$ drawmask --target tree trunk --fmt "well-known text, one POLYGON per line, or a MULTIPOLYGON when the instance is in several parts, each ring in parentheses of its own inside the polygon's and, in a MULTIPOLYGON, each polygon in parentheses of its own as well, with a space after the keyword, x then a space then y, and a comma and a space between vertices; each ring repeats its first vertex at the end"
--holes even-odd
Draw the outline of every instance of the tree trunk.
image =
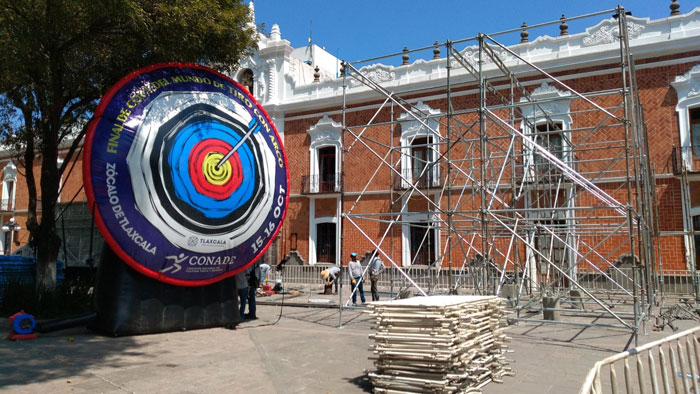
POLYGON ((59 184, 57 164, 57 140, 49 134, 42 145, 42 161, 40 182, 42 194, 41 200, 42 212, 41 223, 39 224, 36 242, 37 246, 36 284, 37 288, 54 289, 56 284, 56 262, 61 243, 56 231, 56 204, 59 184))

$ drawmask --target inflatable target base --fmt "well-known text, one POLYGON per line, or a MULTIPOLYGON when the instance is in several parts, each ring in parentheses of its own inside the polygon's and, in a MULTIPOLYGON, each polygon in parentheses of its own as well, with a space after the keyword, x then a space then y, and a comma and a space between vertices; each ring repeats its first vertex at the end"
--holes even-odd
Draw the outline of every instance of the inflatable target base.
POLYGON ((113 336, 137 335, 227 326, 234 326, 240 322, 237 292, 233 278, 227 278, 211 285, 192 287, 172 285, 144 276, 123 262, 109 247, 104 245, 95 285, 95 305, 97 317, 90 325, 91 329, 113 336))

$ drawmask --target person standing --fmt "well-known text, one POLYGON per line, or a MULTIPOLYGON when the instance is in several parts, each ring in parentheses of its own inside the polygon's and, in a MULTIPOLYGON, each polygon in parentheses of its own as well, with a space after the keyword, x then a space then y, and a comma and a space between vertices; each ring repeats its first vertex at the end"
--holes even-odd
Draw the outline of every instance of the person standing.
POLYGON ((377 253, 373 259, 368 270, 369 270, 371 283, 371 292, 373 301, 379 301, 379 295, 377 287, 379 276, 385 269, 385 265, 377 253))
POLYGON ((255 263, 236 275, 235 280, 238 293, 240 300, 240 316, 241 320, 253 320, 257 319, 256 312, 255 292, 259 284, 260 270, 259 264, 255 263), (245 314, 246 304, 248 304, 248 314, 245 314))
POLYGON ((256 312, 256 291, 260 285, 261 273, 261 268, 259 262, 255 262, 252 266, 252 270, 248 279, 248 314, 245 314, 245 318, 249 320, 254 320, 258 319, 256 312))
POLYGON ((362 304, 366 302, 364 294, 362 281, 363 277, 363 271, 361 263, 357 259, 357 254, 353 252, 350 256, 351 260, 348 264, 348 270, 353 290, 352 299, 353 305, 358 305, 356 304, 357 292, 359 291, 362 304))
POLYGON ((240 320, 243 321, 245 317, 245 310, 249 292, 248 286, 250 274, 252 270, 252 265, 244 270, 238 273, 235 277, 235 282, 239 299, 240 306, 239 310, 240 316, 240 320))

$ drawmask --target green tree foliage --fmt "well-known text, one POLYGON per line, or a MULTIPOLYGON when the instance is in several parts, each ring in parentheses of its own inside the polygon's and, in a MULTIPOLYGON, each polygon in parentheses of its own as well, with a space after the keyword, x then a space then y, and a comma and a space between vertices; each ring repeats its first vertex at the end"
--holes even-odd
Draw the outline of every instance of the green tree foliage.
POLYGON ((30 232, 30 241, 37 250, 37 285, 48 289, 55 287, 55 263, 61 242, 55 227, 56 204, 61 176, 67 172, 79 151, 87 123, 102 94, 123 76, 140 67, 161 62, 179 61, 201 63, 225 72, 236 68, 240 59, 255 45, 255 30, 246 5, 237 0, 3 0, 0 4, 0 117, 3 144, 11 146, 26 178, 29 196, 27 228, 30 232), (58 148, 68 148, 62 165, 57 168, 58 148), (40 161, 40 174, 35 174, 34 165, 40 161), (37 204, 41 205, 41 215, 37 215, 37 204))

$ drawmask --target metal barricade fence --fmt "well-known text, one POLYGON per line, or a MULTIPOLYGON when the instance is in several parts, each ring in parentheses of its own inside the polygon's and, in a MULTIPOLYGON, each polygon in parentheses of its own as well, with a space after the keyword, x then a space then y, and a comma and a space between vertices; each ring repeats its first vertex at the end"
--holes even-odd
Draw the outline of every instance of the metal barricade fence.
MULTIPOLYGON (((453 268, 451 281, 448 267, 440 269, 426 266, 403 267, 403 271, 417 284, 424 290, 429 290, 434 293, 443 293, 458 287, 471 291, 494 292, 500 279, 499 271, 491 270, 485 270, 481 267, 473 267, 453 268)), ((590 272, 581 272, 577 274, 577 281, 584 288, 600 293, 623 293, 624 289, 631 293, 633 288, 633 268, 621 268, 614 270, 609 270, 606 275, 590 272)), ((277 279, 282 280, 289 285, 308 285, 321 284, 320 272, 331 264, 317 264, 313 266, 305 265, 288 265, 281 271, 271 269, 268 275, 268 283, 273 284, 277 279)), ((672 271, 665 270, 661 277, 664 293, 668 295, 687 296, 695 294, 695 287, 700 281, 700 273, 696 274, 699 278, 694 281, 690 272, 684 270, 672 271)), ((379 277, 378 286, 384 290, 411 286, 410 282, 394 267, 388 267, 379 277)), ((342 271, 344 284, 349 283, 346 267, 341 267, 342 271)), ((552 286, 552 290, 563 291, 567 289, 564 283, 560 286, 552 286)), ((507 277, 512 279, 512 274, 508 273, 507 277)))
POLYGON ((698 340, 697 336, 700 331, 700 327, 694 328, 607 358, 597 362, 588 374, 578 394, 585 394, 620 393, 624 378, 625 393, 663 393, 668 394, 677 393, 699 393, 700 377, 698 370, 700 359, 698 340), (622 377, 618 376, 618 371, 622 372, 622 377))

